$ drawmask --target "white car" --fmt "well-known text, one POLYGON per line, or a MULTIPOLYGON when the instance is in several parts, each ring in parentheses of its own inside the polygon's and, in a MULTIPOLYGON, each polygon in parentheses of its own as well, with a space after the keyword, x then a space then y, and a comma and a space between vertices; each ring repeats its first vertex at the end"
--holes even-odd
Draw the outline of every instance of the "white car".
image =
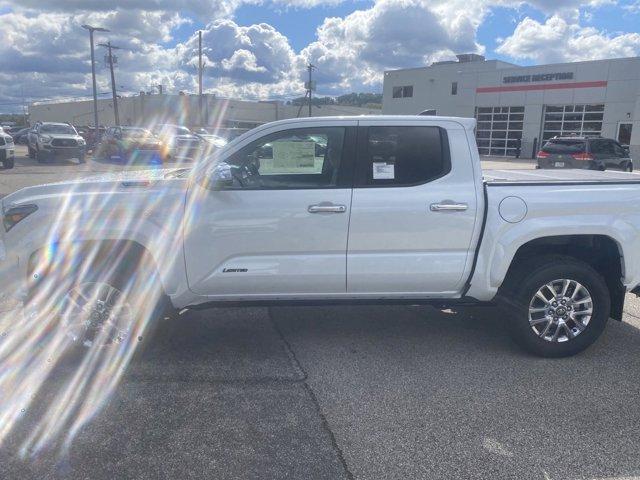
POLYGON ((10 135, 6 133, 0 128, 0 161, 5 169, 10 169, 14 167, 15 155, 15 147, 13 139, 10 135))
POLYGON ((136 334, 140 317, 153 318, 156 299, 164 299, 175 309, 203 308, 215 305, 389 303, 451 305, 497 303, 508 309, 510 330, 521 345, 541 356, 567 356, 583 350, 597 339, 610 317, 621 320, 625 291, 638 292, 640 283, 640 218, 637 213, 640 182, 634 173, 558 170, 482 172, 475 140, 473 119, 417 116, 375 116, 295 119, 265 124, 239 137, 192 169, 137 172, 27 188, 2 199, 4 226, 0 236, 2 292, 20 284, 16 295, 30 302, 44 301, 64 319, 60 328, 74 328, 73 338, 93 345, 97 334, 107 344, 136 334))

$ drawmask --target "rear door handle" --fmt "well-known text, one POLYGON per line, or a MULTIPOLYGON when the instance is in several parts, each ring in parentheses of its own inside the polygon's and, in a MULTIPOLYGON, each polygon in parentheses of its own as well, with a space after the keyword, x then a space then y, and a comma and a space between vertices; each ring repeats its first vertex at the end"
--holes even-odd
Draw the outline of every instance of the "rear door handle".
POLYGON ((311 205, 307 208, 309 213, 342 213, 346 212, 346 205, 338 205, 322 203, 320 204, 311 205))
POLYGON ((462 211, 466 211, 468 209, 468 205, 464 203, 435 203, 430 205, 430 210, 434 212, 462 211))

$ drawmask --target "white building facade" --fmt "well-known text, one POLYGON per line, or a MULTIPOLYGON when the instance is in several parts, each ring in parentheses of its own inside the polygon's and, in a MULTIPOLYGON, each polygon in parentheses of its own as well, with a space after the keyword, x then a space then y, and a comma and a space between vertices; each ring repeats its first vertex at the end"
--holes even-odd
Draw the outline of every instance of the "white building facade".
POLYGON ((633 158, 640 159, 640 57, 522 67, 497 60, 486 60, 480 55, 458 55, 458 62, 439 62, 427 67, 389 71, 384 73, 383 114, 415 114, 428 110, 435 110, 435 114, 468 117, 475 117, 478 121, 476 133, 479 151, 482 155, 513 156, 520 149, 522 157, 531 157, 536 147, 555 135, 599 135, 617 140, 624 145, 629 145, 633 158))
MULTIPOLYGON (((308 116, 308 106, 287 105, 278 101, 248 101, 222 98, 207 94, 200 97, 196 95, 140 95, 118 98, 118 109, 120 124, 146 126, 163 123, 184 125, 190 127, 206 127, 212 130, 221 131, 229 129, 248 129, 269 122, 282 119, 308 116)), ((67 102, 35 103, 29 106, 30 124, 40 121, 63 122, 79 126, 94 125, 94 109, 92 100, 67 102)), ((330 116, 380 114, 380 109, 335 105, 312 106, 311 116, 330 116)), ((107 126, 115 125, 115 112, 113 102, 110 98, 98 100, 99 124, 107 126)))

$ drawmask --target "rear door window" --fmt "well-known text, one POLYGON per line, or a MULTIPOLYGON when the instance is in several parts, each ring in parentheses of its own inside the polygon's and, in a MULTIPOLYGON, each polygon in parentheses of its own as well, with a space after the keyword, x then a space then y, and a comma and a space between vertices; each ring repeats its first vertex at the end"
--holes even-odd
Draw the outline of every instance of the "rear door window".
POLYGON ((434 126, 372 126, 363 128, 363 135, 359 137, 358 170, 356 187, 389 186, 405 186, 422 184, 447 174, 450 170, 450 162, 447 135, 445 130, 434 126))
POLYGON ((547 142, 542 149, 545 152, 551 154, 564 154, 581 153, 586 151, 586 142, 583 140, 559 139, 552 139, 547 142))
POLYGON ((598 155, 609 155, 613 156, 615 152, 614 151, 613 142, 608 140, 593 140, 591 144, 591 153, 598 155))

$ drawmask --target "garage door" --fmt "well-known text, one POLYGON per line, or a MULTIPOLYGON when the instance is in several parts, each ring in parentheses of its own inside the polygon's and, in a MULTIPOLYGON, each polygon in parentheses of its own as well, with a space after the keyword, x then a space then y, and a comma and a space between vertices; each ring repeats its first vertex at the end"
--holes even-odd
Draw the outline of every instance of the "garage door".
POLYGON ((578 104, 576 105, 545 105, 544 110, 544 117, 542 135, 543 142, 555 136, 578 135, 589 135, 596 136, 601 135, 604 109, 604 104, 578 104))
POLYGON ((476 134, 478 147, 480 155, 505 156, 515 156, 519 141, 521 141, 522 137, 524 114, 524 106, 497 106, 495 107, 476 107, 475 114, 477 121, 477 125, 476 134))

